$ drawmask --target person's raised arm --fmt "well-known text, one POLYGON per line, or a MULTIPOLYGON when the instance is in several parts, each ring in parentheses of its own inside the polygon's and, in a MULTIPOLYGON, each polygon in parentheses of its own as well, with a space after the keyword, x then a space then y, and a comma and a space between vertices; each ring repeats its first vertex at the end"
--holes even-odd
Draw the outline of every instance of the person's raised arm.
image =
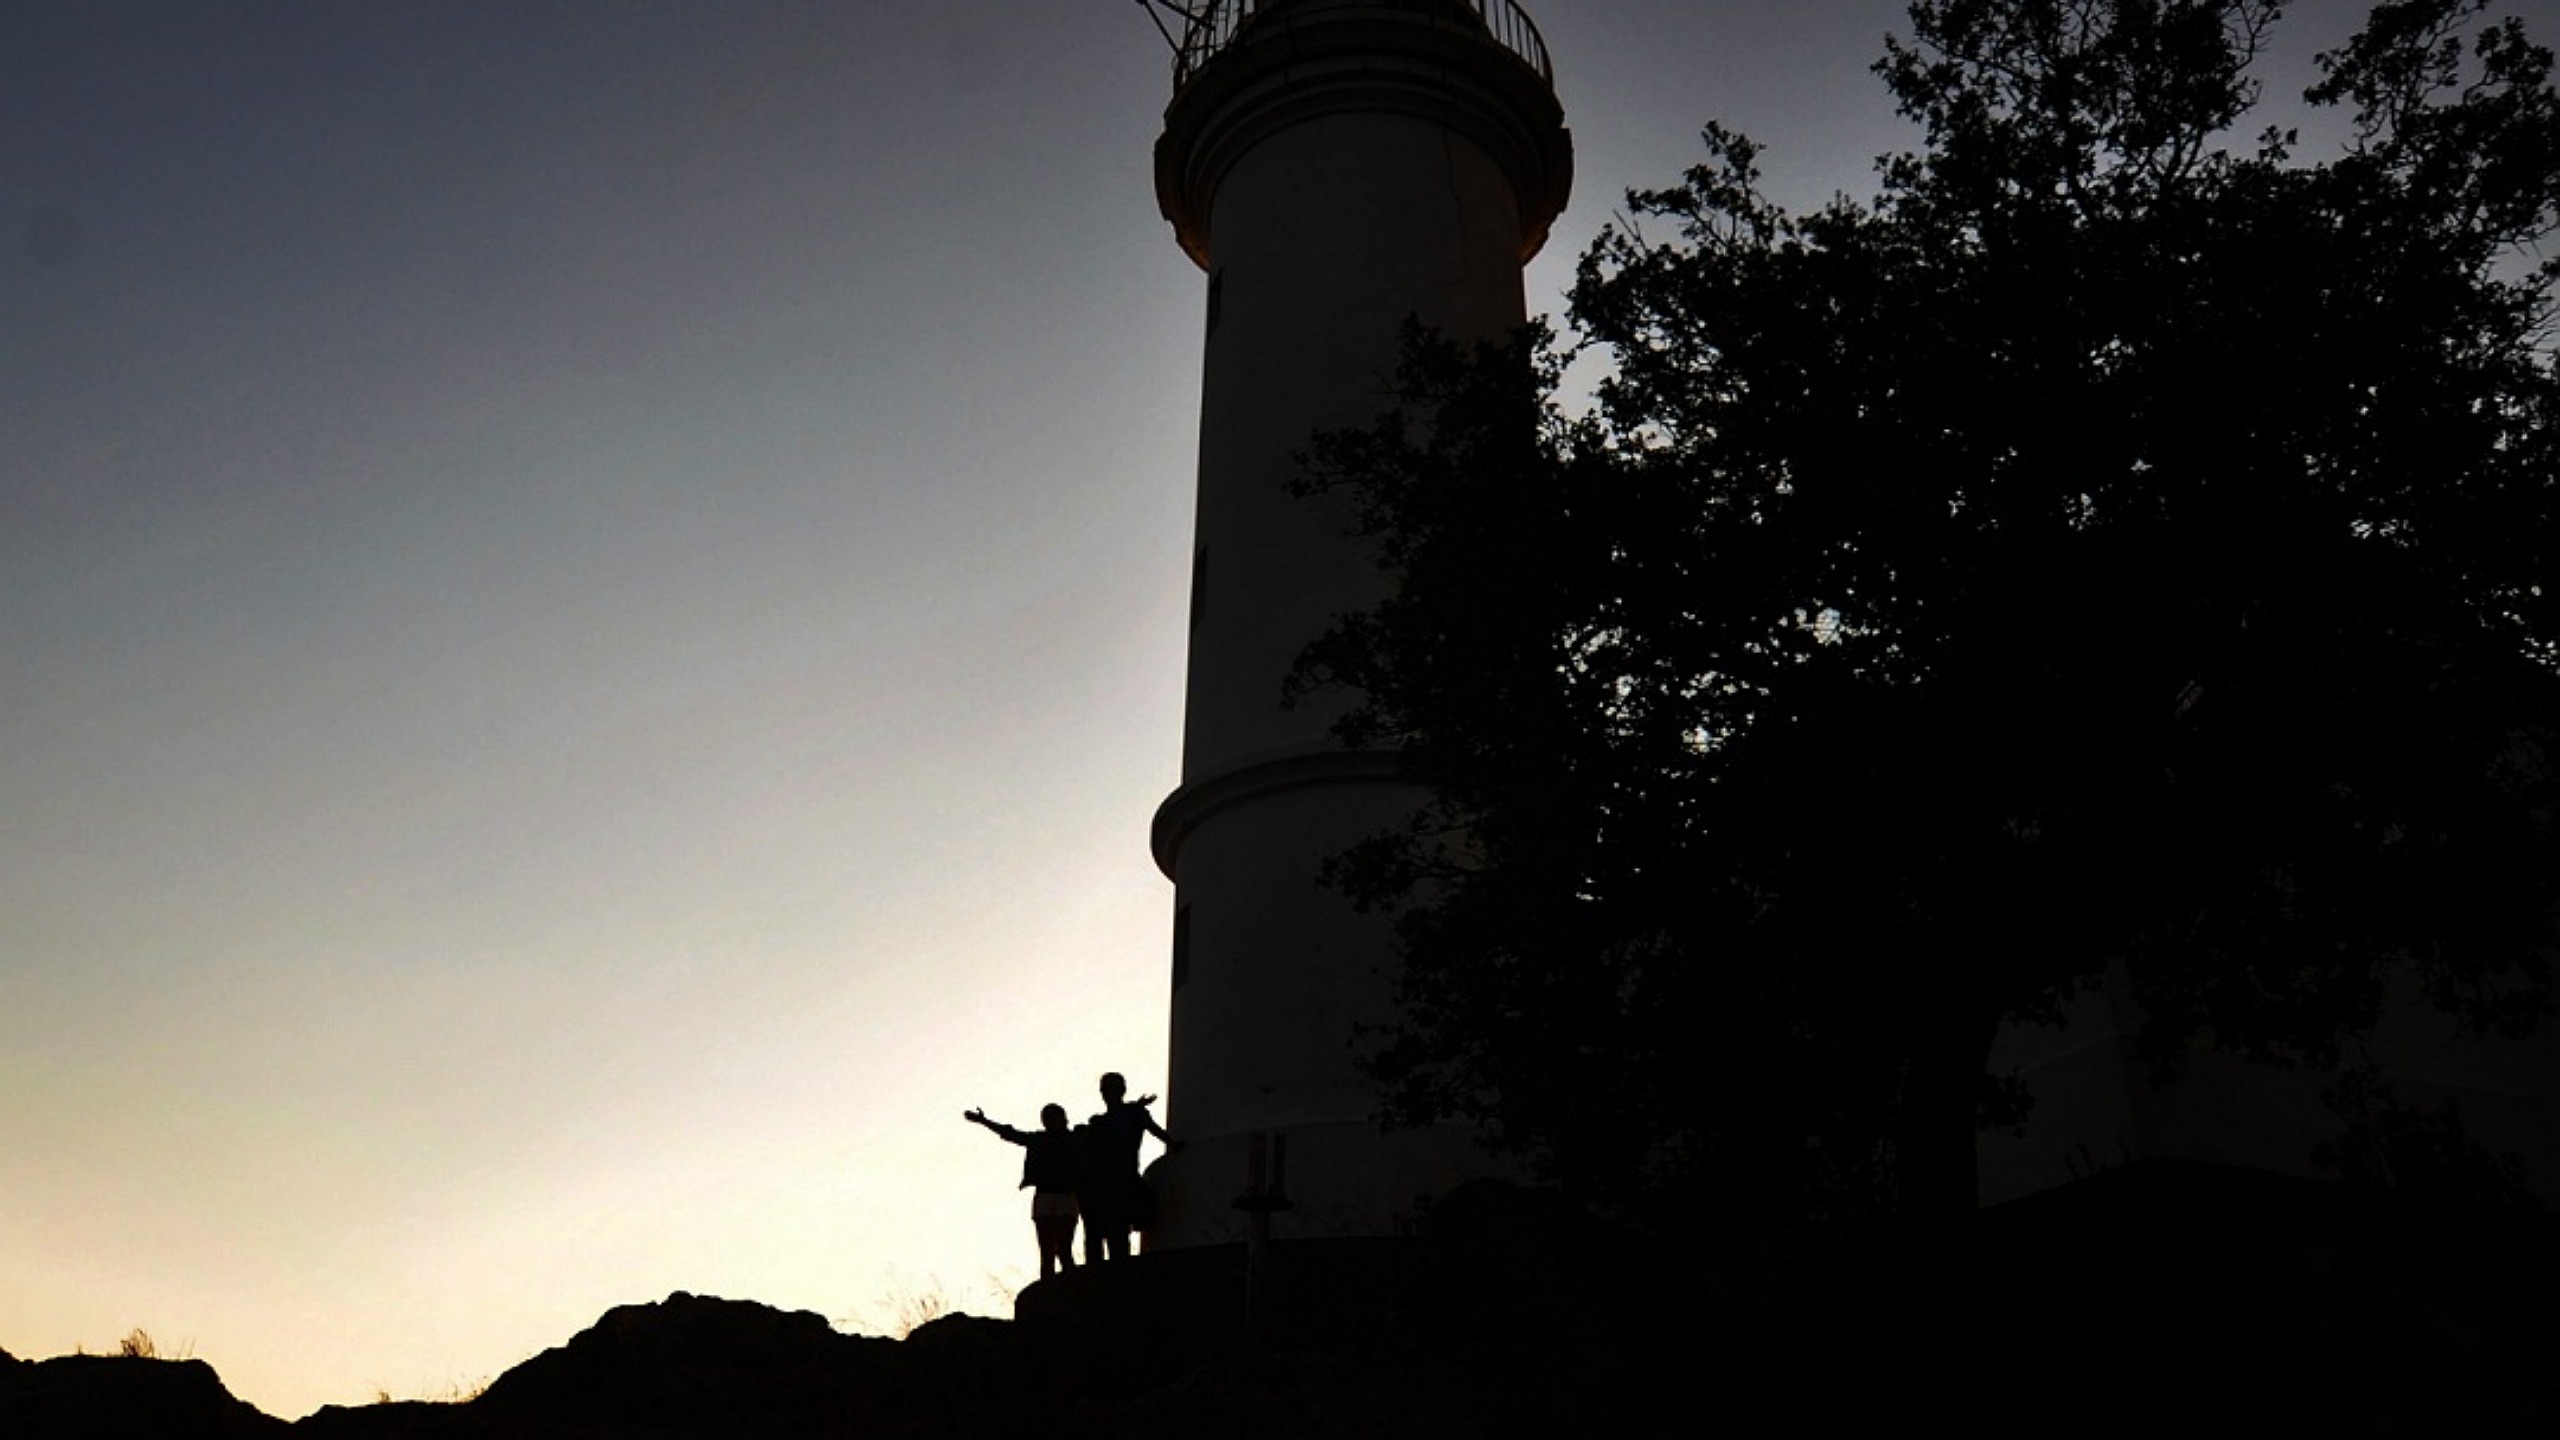
POLYGON ((1128 1101, 1128 1105, 1138 1111, 1146 1131, 1165 1143, 1170 1148, 1174 1142, 1148 1109, 1158 1097, 1151 1093, 1128 1101))
POLYGON ((964 1120, 980 1125, 1001 1137, 1017 1144, 1025 1144, 1027 1140, 1023 1133, 1012 1127, 988 1118, 981 1108, 973 1108, 964 1112, 964 1120))

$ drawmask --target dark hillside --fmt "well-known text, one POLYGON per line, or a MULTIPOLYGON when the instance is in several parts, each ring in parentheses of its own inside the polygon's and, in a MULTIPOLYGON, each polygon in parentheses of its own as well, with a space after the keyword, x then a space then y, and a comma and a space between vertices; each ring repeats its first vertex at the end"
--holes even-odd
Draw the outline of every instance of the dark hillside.
POLYGON ((947 1316, 898 1341, 837 1333, 820 1315, 691 1294, 616 1308, 563 1344, 521 1363, 468 1402, 331 1407, 290 1425, 231 1397, 205 1362, 92 1356, 0 1361, 0 1436, 8 1440, 226 1440, 522 1437, 526 1440, 708 1440, 1039 1436, 1046 1440, 1477 1439, 1490 1436, 1866 1433, 1953 1418, 1983 1435, 2212 1436, 2330 1433, 2376 1436, 2560 1435, 2560 1381, 2546 1341, 2560 1289, 2560 1231, 2537 1209, 2482 1209, 2204 1166, 2146 1161, 1985 1213, 1985 1328, 1961 1375, 1914 1383, 1890 1351, 1891 1265, 1853 1255, 1819 1273, 1686 1276, 1621 1234, 1550 1199, 1495 1187, 1454 1198, 1419 1241, 1278 1247, 1258 1344, 1248 1342, 1242 1250, 1177 1252, 1072 1275, 1025 1292, 1017 1321, 947 1316))

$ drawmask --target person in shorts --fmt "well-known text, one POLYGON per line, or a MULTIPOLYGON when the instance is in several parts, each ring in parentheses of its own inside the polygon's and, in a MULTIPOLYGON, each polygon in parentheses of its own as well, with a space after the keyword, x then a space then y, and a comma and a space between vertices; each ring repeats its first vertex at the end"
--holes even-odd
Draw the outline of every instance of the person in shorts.
POLYGON ((989 1119, 981 1108, 964 1111, 964 1118, 1026 1149, 1020 1187, 1033 1190, 1032 1215, 1041 1255, 1041 1279, 1075 1266, 1072 1250, 1078 1224, 1079 1134, 1069 1128, 1063 1107, 1053 1103, 1041 1109, 1042 1130, 1029 1132, 989 1119))

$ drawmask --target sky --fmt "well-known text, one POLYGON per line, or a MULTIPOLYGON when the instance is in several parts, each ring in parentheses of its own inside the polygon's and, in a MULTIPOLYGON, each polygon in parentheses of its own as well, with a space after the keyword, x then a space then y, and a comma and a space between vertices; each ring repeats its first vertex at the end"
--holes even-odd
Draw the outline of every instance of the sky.
MULTIPOLYGON (((467 1391, 617 1306, 688 1290, 807 1310, 879 1334, 920 1301, 1002 1315, 1036 1260, 1014 1150, 959 1120, 967 1106, 1028 1126, 1048 1100, 1089 1114, 1100 1070, 1162 1086, 1171 888, 1148 860, 1147 819, 1176 781, 1203 284, 1154 208, 1148 154, 1171 81, 1163 40, 1126 0, 161 0, 0 6, 0 1348, 22 1357, 111 1349, 136 1326, 271 1413, 467 1391)), ((1901 11, 1891 0, 1535 0, 1578 151, 1576 198, 1526 280, 1531 312, 1558 312, 1573 261, 1630 188, 1671 182, 1711 118, 1761 137, 1776 197, 1798 205, 1866 187, 1874 154, 1909 143, 1867 68, 1901 11)), ((2336 42, 2351 5, 2297 6, 2304 41, 2336 42)))

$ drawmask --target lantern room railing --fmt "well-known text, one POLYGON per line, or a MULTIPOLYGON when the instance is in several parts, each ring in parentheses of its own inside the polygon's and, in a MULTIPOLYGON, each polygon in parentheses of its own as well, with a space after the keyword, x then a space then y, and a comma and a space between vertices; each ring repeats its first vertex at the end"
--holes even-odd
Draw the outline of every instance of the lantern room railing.
MULTIPOLYGON (((1175 48, 1175 90, 1180 91, 1201 69, 1225 49, 1265 11, 1279 8, 1292 0, 1198 0, 1185 6, 1167 6, 1186 17, 1183 33, 1175 48)), ((1368 0, 1379 8, 1419 10, 1471 15, 1494 40, 1531 67, 1545 81, 1552 83, 1552 71, 1546 45, 1533 22, 1514 0, 1368 0)))

